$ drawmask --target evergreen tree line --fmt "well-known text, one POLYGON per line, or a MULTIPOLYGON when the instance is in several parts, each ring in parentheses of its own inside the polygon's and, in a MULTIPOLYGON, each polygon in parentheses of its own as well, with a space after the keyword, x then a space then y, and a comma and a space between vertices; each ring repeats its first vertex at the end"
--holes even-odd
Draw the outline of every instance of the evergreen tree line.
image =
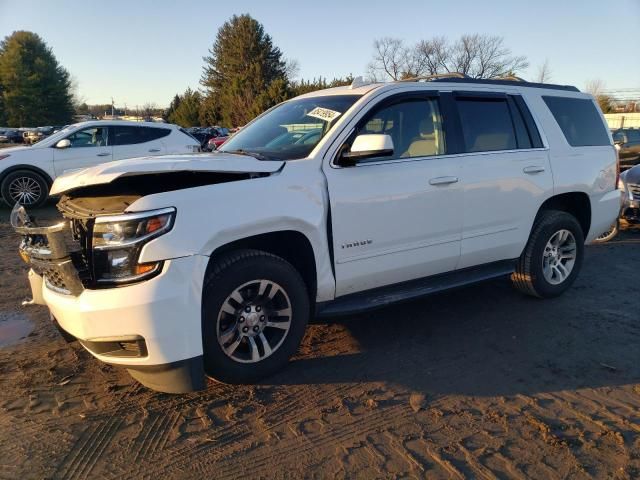
POLYGON ((202 76, 200 81, 201 90, 187 89, 184 93, 175 95, 165 113, 166 120, 186 127, 210 125, 242 126, 265 110, 276 104, 301 94, 320 89, 350 84, 353 77, 335 78, 329 81, 325 78, 295 81, 280 49, 274 45, 271 36, 266 33, 263 26, 249 15, 234 16, 219 29, 214 44, 205 58, 202 76))
POLYGON ((0 125, 15 127, 50 125, 62 125, 71 122, 74 111, 70 74, 58 62, 52 51, 37 34, 25 31, 17 31, 0 41, 0 125))

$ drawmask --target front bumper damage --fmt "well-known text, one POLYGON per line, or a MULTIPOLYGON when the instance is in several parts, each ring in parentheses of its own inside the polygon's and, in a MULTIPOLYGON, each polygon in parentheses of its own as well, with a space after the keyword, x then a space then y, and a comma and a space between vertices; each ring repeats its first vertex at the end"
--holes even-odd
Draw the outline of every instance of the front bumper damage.
POLYGON ((33 298, 26 304, 40 304, 49 307, 53 323, 67 341, 76 340, 95 357, 105 362, 124 366, 137 381, 155 390, 171 393, 184 393, 205 388, 200 321, 200 298, 194 291, 202 286, 185 284, 187 273, 206 269, 206 258, 195 256, 166 262, 163 272, 152 280, 125 287, 95 289, 92 284, 89 265, 83 245, 86 236, 90 231, 78 231, 78 223, 66 220, 47 226, 38 226, 27 214, 23 207, 17 207, 11 214, 11 224, 22 237, 19 249, 20 255, 31 267, 28 276, 33 298), (184 322, 183 318, 191 318, 192 322, 184 322))

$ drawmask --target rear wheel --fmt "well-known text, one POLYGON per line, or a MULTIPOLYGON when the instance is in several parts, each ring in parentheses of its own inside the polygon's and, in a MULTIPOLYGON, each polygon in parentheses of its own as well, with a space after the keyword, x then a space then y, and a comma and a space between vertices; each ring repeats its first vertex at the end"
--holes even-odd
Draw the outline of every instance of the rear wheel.
POLYGON ((4 179, 0 188, 3 200, 11 207, 17 203, 31 207, 39 207, 43 205, 48 197, 49 187, 43 176, 33 171, 27 170, 18 170, 8 174, 4 179))
POLYGON ((560 295, 570 287, 575 280, 581 267, 584 250, 584 235, 580 225, 574 217, 566 212, 549 210, 541 213, 534 226, 527 244, 518 262, 516 270, 512 276, 512 281, 515 287, 525 294, 542 298, 547 298, 560 295))
POLYGON ((208 374, 218 380, 229 383, 250 383, 270 375, 284 366, 297 349, 302 339, 310 313, 308 293, 303 279, 293 266, 281 258, 268 253, 254 250, 244 250, 227 254, 216 261, 206 279, 203 294, 203 339, 205 368, 208 374))

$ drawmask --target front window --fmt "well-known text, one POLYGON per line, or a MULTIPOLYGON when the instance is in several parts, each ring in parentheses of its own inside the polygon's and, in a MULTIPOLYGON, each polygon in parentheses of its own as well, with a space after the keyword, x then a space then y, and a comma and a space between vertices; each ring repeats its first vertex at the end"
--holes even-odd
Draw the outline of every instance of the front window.
POLYGON ((323 96, 299 99, 286 102, 276 107, 237 133, 220 148, 220 152, 252 154, 259 158, 285 160, 299 159, 307 157, 318 143, 329 131, 336 122, 361 96, 355 95, 323 96))
POLYGON ((97 127, 89 127, 75 132, 67 137, 70 140, 72 148, 85 147, 97 147, 109 145, 108 138, 108 127, 97 127))

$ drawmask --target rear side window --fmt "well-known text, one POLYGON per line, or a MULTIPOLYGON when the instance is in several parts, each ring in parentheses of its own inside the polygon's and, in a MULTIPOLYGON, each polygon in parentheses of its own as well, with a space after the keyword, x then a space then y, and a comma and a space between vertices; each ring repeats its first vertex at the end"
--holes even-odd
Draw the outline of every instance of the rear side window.
POLYGON ((148 127, 122 126, 114 126, 114 145, 127 145, 144 143, 162 138, 168 136, 172 129, 148 127))
POLYGON ((561 129, 567 141, 570 145, 575 147, 584 146, 601 146, 610 144, 609 138, 604 124, 592 100, 588 99, 569 98, 552 96, 544 96, 542 97, 561 129))
POLYGON ((505 150, 512 150, 517 148, 516 132, 514 124, 506 98, 498 97, 487 97, 469 98, 463 97, 456 99, 465 144, 467 152, 475 152, 505 150))

